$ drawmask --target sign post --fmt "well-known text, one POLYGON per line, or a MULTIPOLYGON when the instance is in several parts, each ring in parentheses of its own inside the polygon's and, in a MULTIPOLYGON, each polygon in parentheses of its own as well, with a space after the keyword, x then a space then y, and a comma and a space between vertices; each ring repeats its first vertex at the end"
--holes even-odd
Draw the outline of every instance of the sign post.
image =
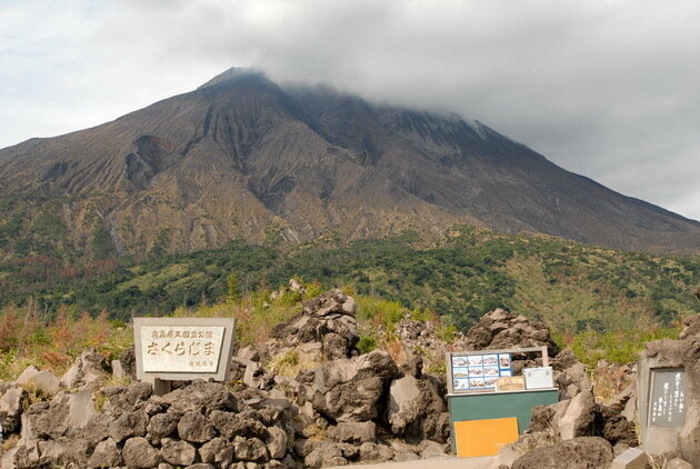
POLYGON ((640 435, 641 446, 648 454, 662 454, 666 452, 681 451, 681 439, 685 430, 686 423, 691 422, 686 416, 691 399, 683 352, 679 347, 659 347, 651 353, 642 354, 639 358, 637 380, 640 435))
POLYGON ((222 382, 227 379, 234 345, 233 336, 235 320, 231 318, 134 318, 134 331, 137 379, 152 383, 156 394, 162 394, 170 390, 170 381, 176 380, 211 379, 222 382))
POLYGON ((530 421, 531 410, 534 406, 543 404, 548 405, 558 401, 558 389, 554 386, 552 369, 549 365, 547 347, 453 352, 447 353, 448 405, 450 414, 453 449, 459 457, 474 457, 495 455, 501 446, 517 440, 530 421), (513 366, 514 357, 523 356, 529 354, 540 354, 539 367, 522 369, 522 375, 516 372, 513 366))

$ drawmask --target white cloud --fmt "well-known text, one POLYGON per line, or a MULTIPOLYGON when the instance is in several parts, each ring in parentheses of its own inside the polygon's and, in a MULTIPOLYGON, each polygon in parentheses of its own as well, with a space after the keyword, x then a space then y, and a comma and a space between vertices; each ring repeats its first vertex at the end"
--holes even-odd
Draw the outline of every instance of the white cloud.
POLYGON ((700 90, 695 82, 700 74, 700 36, 695 32, 700 3, 692 1, 621 0, 571 3, 554 0, 509 1, 331 0, 320 2, 309 0, 174 0, 66 1, 58 8, 49 0, 16 0, 0 5, 0 147, 34 136, 47 136, 98 124, 155 101, 192 89, 232 65, 263 67, 274 79, 323 82, 378 100, 457 111, 465 117, 476 118, 539 151, 557 164, 601 181, 612 188, 700 219, 699 186, 687 176, 692 170, 697 174, 700 146, 696 141, 700 90))

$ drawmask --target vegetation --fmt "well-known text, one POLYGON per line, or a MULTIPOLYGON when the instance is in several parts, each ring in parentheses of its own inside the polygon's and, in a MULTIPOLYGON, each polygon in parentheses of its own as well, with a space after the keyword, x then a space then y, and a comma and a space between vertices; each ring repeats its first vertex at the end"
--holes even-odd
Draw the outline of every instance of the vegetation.
POLYGON ((74 315, 65 308, 61 308, 52 320, 47 320, 34 309, 32 303, 20 309, 9 307, 4 310, 0 319, 0 379, 14 378, 25 368, 31 364, 60 373, 64 372, 81 352, 91 347, 110 358, 117 358, 122 350, 133 342, 132 332, 126 325, 118 321, 108 319, 106 311, 93 317, 88 314, 74 315))
MULTIPOLYGON (((623 330, 633 326, 671 325, 683 315, 700 312, 700 304, 694 296, 694 287, 700 283, 700 259, 688 257, 663 257, 609 250, 542 236, 507 236, 488 231, 465 228, 453 231, 449 237, 430 247, 418 247, 415 238, 409 234, 389 239, 356 241, 336 247, 303 246, 287 254, 273 247, 251 246, 237 240, 218 250, 168 256, 160 255, 138 264, 112 258, 94 260, 84 267, 64 267, 53 257, 37 256, 0 264, 0 302, 21 306, 31 297, 47 315, 55 314, 62 305, 74 312, 89 311, 93 316, 106 309, 113 318, 127 320, 135 315, 168 315, 180 307, 188 308, 236 297, 251 291, 282 285, 295 276, 307 284, 316 281, 323 288, 345 285, 359 294, 373 296, 394 302, 412 310, 434 312, 463 330, 492 308, 499 307, 547 321, 563 334, 574 334, 588 330, 601 331, 623 330)), ((103 256, 105 249, 95 249, 103 256)))
MULTIPOLYGON (((362 336, 359 346, 364 351, 388 346, 379 331, 388 331, 404 316, 435 321, 445 338, 472 325, 481 315, 498 306, 549 323, 562 345, 570 345, 584 362, 593 363, 600 358, 628 362, 646 340, 676 335, 680 318, 700 312, 700 301, 695 297, 700 280, 700 260, 696 257, 665 257, 609 250, 537 235, 505 235, 473 228, 459 228, 438 243, 425 247, 410 233, 388 239, 355 241, 346 244, 304 245, 287 252, 271 246, 252 246, 236 240, 217 250, 167 256, 161 251, 139 264, 113 256, 104 231, 90 241, 94 255, 82 265, 69 264, 54 247, 46 246, 46 253, 0 262, 0 375, 7 375, 22 358, 57 368, 70 362, 72 354, 92 344, 115 352, 128 334, 124 326, 134 315, 226 316, 239 318, 239 340, 246 344, 264 340, 271 326, 298 313, 299 302, 326 289, 341 285, 358 300, 362 336), (308 287, 305 294, 289 291, 272 299, 270 294, 294 276, 308 287), (56 342, 62 346, 37 352, 29 344, 50 344, 56 342)), ((38 232, 59 230, 49 214, 32 222, 38 232)), ((9 217, 0 226, 0 240, 11 238, 12 223, 26 223, 9 217)))
POLYGON ((668 338, 677 338, 681 329, 677 327, 651 327, 642 329, 638 328, 600 333, 588 331, 577 334, 569 343, 574 353, 581 362, 591 367, 595 367, 599 360, 604 359, 611 362, 622 363, 630 363, 636 360, 638 351, 643 350, 646 342, 668 338))

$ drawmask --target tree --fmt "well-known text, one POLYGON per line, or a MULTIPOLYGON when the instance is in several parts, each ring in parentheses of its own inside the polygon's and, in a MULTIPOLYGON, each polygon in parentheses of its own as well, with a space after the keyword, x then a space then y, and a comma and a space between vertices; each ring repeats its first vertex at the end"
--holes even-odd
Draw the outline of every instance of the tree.
POLYGON ((228 302, 237 302, 241 300, 241 295, 239 285, 239 280, 237 274, 230 274, 227 279, 227 296, 226 298, 228 302))

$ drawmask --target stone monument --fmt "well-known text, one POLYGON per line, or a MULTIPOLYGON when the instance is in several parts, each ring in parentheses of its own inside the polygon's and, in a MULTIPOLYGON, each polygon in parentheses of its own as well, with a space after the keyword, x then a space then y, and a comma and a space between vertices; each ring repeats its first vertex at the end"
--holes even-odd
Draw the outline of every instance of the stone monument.
POLYGON ((169 382, 175 380, 211 379, 215 381, 223 381, 227 379, 234 345, 233 336, 235 320, 231 318, 134 318, 134 331, 137 380, 153 383, 154 391, 158 394, 169 391, 169 382))

